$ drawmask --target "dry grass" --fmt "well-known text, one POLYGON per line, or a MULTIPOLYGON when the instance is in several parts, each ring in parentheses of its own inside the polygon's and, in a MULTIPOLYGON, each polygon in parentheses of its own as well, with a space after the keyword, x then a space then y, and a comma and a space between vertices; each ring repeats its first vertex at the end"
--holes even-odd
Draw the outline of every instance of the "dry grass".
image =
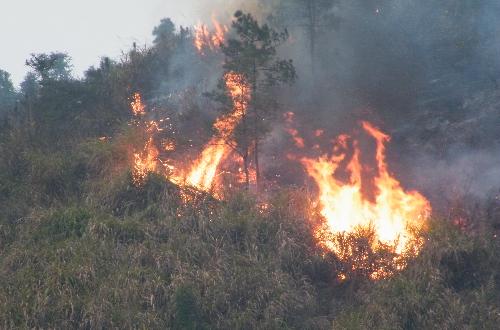
MULTIPOLYGON (((194 202, 184 206, 177 187, 152 174, 140 189, 132 184, 121 150, 119 138, 108 145, 95 142, 82 144, 70 154, 32 154, 28 157, 14 154, 0 161, 0 168, 11 170, 0 175, 2 191, 6 192, 0 200, 0 328, 79 328, 266 329, 291 328, 304 329, 399 329, 443 328, 447 329, 494 328, 500 320, 500 266, 499 244, 488 229, 470 234, 442 222, 432 223, 422 252, 405 270, 386 280, 374 282, 367 278, 374 265, 370 262, 363 268, 348 274, 348 281, 338 282, 338 275, 353 269, 346 262, 318 248, 311 235, 310 200, 303 190, 283 190, 271 197, 270 209, 260 210, 253 196, 242 193, 223 203, 198 194, 194 202), (17 175, 10 166, 13 160, 22 165, 23 176, 17 175)), ((367 234, 344 238, 344 248, 363 252, 371 237, 367 234)), ((384 254, 370 256, 383 263, 384 254)))

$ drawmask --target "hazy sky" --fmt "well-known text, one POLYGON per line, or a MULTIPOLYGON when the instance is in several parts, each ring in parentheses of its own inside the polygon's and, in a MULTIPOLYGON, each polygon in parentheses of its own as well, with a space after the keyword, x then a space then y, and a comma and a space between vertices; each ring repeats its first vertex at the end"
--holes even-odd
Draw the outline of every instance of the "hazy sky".
POLYGON ((43 0, 0 0, 0 11, 2 15, 0 22, 0 32, 2 48, 0 52, 0 68, 12 74, 13 82, 18 85, 28 70, 24 63, 31 53, 58 51, 66 52, 73 58, 74 72, 79 76, 89 66, 98 64, 100 57, 105 55, 116 58, 120 55, 120 51, 129 49, 135 40, 138 44, 151 43, 151 31, 159 22, 161 18, 171 17, 176 24, 189 25, 196 23, 202 15, 202 9, 214 1, 206 0, 43 0))

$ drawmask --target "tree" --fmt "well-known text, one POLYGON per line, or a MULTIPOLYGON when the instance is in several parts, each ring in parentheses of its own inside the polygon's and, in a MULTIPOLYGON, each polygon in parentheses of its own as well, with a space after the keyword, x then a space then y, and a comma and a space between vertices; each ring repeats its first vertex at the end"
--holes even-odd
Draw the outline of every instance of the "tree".
MULTIPOLYGON (((227 44, 220 45, 225 58, 223 67, 226 73, 236 73, 242 76, 245 80, 236 83, 248 85, 250 91, 250 95, 247 108, 240 123, 232 135, 229 142, 236 146, 235 150, 242 156, 246 174, 247 188, 249 183, 249 175, 248 170, 251 151, 253 151, 255 169, 256 173, 257 187, 259 187, 260 176, 259 155, 259 144, 269 130, 267 123, 277 109, 277 104, 270 93, 273 87, 286 83, 292 83, 296 77, 295 69, 291 60, 282 60, 277 58, 276 48, 288 39, 288 31, 277 32, 266 24, 261 25, 254 19, 252 15, 237 11, 234 16, 232 27, 235 32, 235 36, 227 40, 227 44)), ((227 91, 226 97, 218 98, 223 103, 228 105, 227 91)), ((231 108, 226 105, 226 109, 231 108)))
POLYGON ((5 71, 0 69, 0 111, 12 108, 15 104, 17 98, 17 94, 15 90, 12 82, 10 78, 10 74, 5 71))
POLYGON ((70 62, 70 58, 67 54, 63 53, 53 53, 47 54, 43 53, 37 54, 31 54, 31 58, 26 61, 26 65, 32 68, 39 79, 43 82, 51 80, 67 80, 71 78, 71 70, 72 66, 70 62))
POLYGON ((308 46, 311 66, 311 75, 315 78, 315 72, 317 52, 318 40, 319 36, 325 31, 331 31, 331 29, 337 26, 338 22, 337 18, 334 14, 333 9, 338 0, 283 0, 278 2, 275 12, 279 14, 272 16, 272 20, 281 26, 287 26, 293 28, 297 27, 305 31, 309 42, 308 46))
POLYGON ((26 97, 35 97, 37 94, 39 86, 38 85, 37 78, 35 74, 31 72, 28 72, 25 77, 22 83, 21 84, 21 90, 22 94, 26 97))
POLYGON ((165 18, 161 20, 159 25, 154 28, 152 33, 154 37, 154 44, 157 45, 164 43, 169 43, 173 41, 175 41, 176 37, 175 31, 176 29, 174 24, 171 20, 170 18, 165 18))
POLYGON ((21 82, 21 87, 22 103, 27 112, 27 118, 28 122, 27 129, 28 127, 28 132, 30 135, 34 124, 33 113, 33 105, 37 97, 39 92, 40 86, 37 80, 37 75, 32 72, 28 72, 25 77, 22 83, 21 82))

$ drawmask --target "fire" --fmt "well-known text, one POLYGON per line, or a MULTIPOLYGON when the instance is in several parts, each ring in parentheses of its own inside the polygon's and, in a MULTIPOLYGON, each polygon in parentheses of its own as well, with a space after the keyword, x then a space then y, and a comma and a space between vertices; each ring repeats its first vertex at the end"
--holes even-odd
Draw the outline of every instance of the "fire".
MULTIPOLYGON (((148 138, 143 150, 134 153, 133 180, 136 185, 142 184, 149 172, 162 172, 172 182, 180 186, 191 186, 200 191, 212 193, 216 198, 221 197, 223 188, 218 180, 221 164, 233 154, 233 150, 227 143, 236 127, 246 114, 251 95, 251 90, 243 75, 229 71, 224 77, 226 88, 233 104, 232 112, 217 119, 213 126, 217 133, 206 145, 199 156, 190 166, 185 164, 174 166, 171 159, 165 160, 160 159, 160 153, 154 142, 154 135, 162 130, 157 121, 141 121, 136 124, 141 126, 148 138), (158 164, 164 165, 159 168, 158 164)), ((132 112, 136 117, 145 115, 145 107, 139 93, 134 93, 131 105, 132 112)), ((176 150, 175 141, 168 139, 162 141, 161 146, 163 151, 170 152, 176 150)), ((236 175, 241 177, 241 169, 236 175)), ((234 161, 234 157, 230 159, 234 161)))
POLYGON ((304 139, 300 136, 298 130, 293 127, 292 126, 294 122, 295 114, 292 112, 287 112, 284 114, 286 126, 285 129, 292 137, 294 141, 295 146, 298 148, 302 149, 305 147, 305 143, 304 139))
POLYGON ((298 148, 303 149, 305 146, 305 142, 303 138, 300 135, 297 129, 291 126, 294 124, 295 114, 292 112, 287 112, 284 114, 286 126, 285 130, 291 135, 294 141, 295 146, 298 148))
MULTIPOLYGON (((395 269, 402 269, 407 265, 408 256, 417 256, 423 244, 419 233, 424 229, 431 210, 430 202, 418 192, 405 190, 400 183, 389 171, 386 158, 386 145, 390 140, 389 136, 368 122, 362 122, 361 126, 364 132, 376 142, 374 157, 375 170, 361 163, 367 156, 362 155, 359 141, 347 135, 341 135, 336 139, 332 154, 325 153, 318 157, 303 157, 298 159, 318 187, 317 205, 321 216, 319 225, 314 229, 314 234, 320 246, 335 253, 340 260, 345 262, 352 271, 359 269, 367 269, 372 279, 379 279, 391 275, 395 269), (360 232, 373 234, 374 239, 369 241, 368 247, 373 252, 390 250, 391 258, 385 263, 378 263, 367 268, 366 264, 371 262, 367 255, 357 256, 355 248, 342 245, 343 238, 360 232)), ((172 182, 182 187, 192 187, 198 190, 212 194, 215 198, 224 198, 224 179, 229 173, 231 182, 242 183, 246 181, 246 176, 242 168, 237 169, 239 158, 229 143, 236 128, 246 115, 251 97, 251 88, 243 75, 230 71, 224 77, 226 90, 232 101, 232 112, 218 118, 213 125, 217 133, 212 137, 193 164, 174 164, 170 159, 162 161, 159 150, 155 144, 155 134, 163 130, 157 121, 138 120, 134 122, 143 130, 147 138, 144 148, 133 154, 133 183, 140 186, 150 172, 162 173, 172 182), (229 163, 233 165, 231 169, 223 167, 229 163)), ((285 115, 287 125, 286 129, 293 137, 296 147, 305 149, 305 141, 293 127, 294 114, 290 112, 285 115)), ((135 92, 131 105, 132 113, 137 117, 145 116, 145 107, 139 94, 135 92)), ((173 152, 176 148, 175 140, 165 139, 161 142, 162 152, 173 152)), ((318 139, 325 136, 325 130, 316 130, 313 135, 318 139)), ((250 167, 250 181, 256 175, 250 167)), ((347 279, 347 273, 341 273, 338 278, 347 279)), ((268 204, 259 209, 264 213, 268 208, 268 204)), ((311 150, 321 150, 317 143, 311 150)), ((186 196, 185 202, 191 200, 186 196)))
POLYGON ((142 97, 141 97, 140 93, 137 92, 133 94, 133 95, 131 103, 130 102, 132 112, 134 115, 135 116, 140 116, 145 114, 145 107, 142 101, 142 97))
POLYGON ((220 24, 215 18, 213 14, 212 19, 213 31, 210 31, 207 25, 200 23, 194 27, 194 44, 196 48, 200 54, 204 54, 206 49, 215 50, 224 42, 226 33, 229 31, 229 28, 225 25, 220 24))
POLYGON ((167 151, 168 152, 175 151, 176 147, 176 144, 174 140, 170 139, 166 139, 162 141, 162 146, 163 150, 167 151))
POLYGON ((159 152, 155 145, 152 137, 150 137, 147 142, 145 146, 143 151, 139 153, 134 153, 134 168, 132 176, 133 182, 138 186, 142 184, 146 178, 149 173, 155 172, 157 168, 159 152))
MULTIPOLYGON (((148 134, 148 139, 143 149, 138 152, 134 152, 133 156, 134 160, 132 176, 133 183, 138 186, 142 184, 150 172, 155 172, 157 169, 159 152, 154 143, 153 134, 162 130, 156 121, 146 121, 148 122, 137 123, 137 125, 143 125, 145 133, 148 134)), ((144 116, 146 113, 146 107, 139 92, 134 93, 130 104, 132 113, 135 117, 144 116)))
POLYGON ((217 197, 222 196, 221 187, 215 184, 220 164, 233 152, 227 141, 238 124, 245 115, 250 98, 250 89, 244 77, 240 74, 229 72, 224 77, 226 87, 231 97, 233 104, 233 112, 217 119, 213 126, 218 134, 211 139, 202 152, 200 156, 194 163, 186 175, 175 175, 171 178, 176 182, 182 182, 198 189, 202 191, 211 192, 217 197))
MULTIPOLYGON (((332 157, 325 154, 317 158, 309 158, 305 157, 300 160, 308 175, 313 179, 319 190, 318 202, 323 222, 315 231, 315 235, 321 246, 334 252, 343 260, 347 260, 353 256, 340 250, 334 235, 353 234, 360 230, 372 230, 376 238, 371 247, 374 252, 380 247, 390 247, 396 256, 393 262, 399 265, 398 269, 403 268, 405 264, 404 259, 408 254, 417 255, 422 245, 417 233, 424 228, 431 211, 430 203, 424 196, 415 191, 405 191, 398 180, 389 173, 385 155, 386 151, 385 145, 391 138, 368 122, 362 122, 362 129, 376 141, 375 159, 378 173, 370 180, 366 179, 367 175, 361 163, 361 151, 357 142, 346 135, 341 135, 337 140, 332 157), (373 188, 373 198, 368 198, 362 189, 371 184, 373 188), (348 173, 348 182, 339 179, 334 175, 343 170, 348 173), (347 157, 350 141, 352 148, 351 158, 347 157), (346 163, 345 169, 340 168, 346 163)), ((370 276, 375 279, 384 277, 389 275, 385 269, 377 269, 370 276)))

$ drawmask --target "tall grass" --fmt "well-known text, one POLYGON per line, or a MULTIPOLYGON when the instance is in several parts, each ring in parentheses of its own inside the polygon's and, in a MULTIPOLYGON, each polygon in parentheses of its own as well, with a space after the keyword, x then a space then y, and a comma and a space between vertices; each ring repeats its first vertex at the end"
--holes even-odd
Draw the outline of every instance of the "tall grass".
MULTIPOLYGON (((142 187, 132 185, 123 143, 118 138, 110 142, 86 141, 67 154, 34 152, 14 153, 0 161, 0 167, 10 171, 1 174, 0 223, 0 328, 77 328, 90 329, 113 328, 230 329, 422 329, 438 327, 448 329, 495 328, 500 320, 500 246, 491 229, 471 233, 434 219, 425 238, 424 247, 418 257, 410 261, 406 269, 385 280, 373 281, 368 278, 370 268, 349 275, 346 281, 339 281, 338 275, 350 269, 345 262, 318 247, 312 235, 311 204, 306 192, 296 189, 284 189, 271 197, 269 209, 260 209, 253 196, 242 192, 223 202, 198 194, 190 204, 182 203, 179 189, 158 176, 150 175, 142 187), (9 167, 14 162, 23 166, 16 170, 9 167)), ((361 250, 370 237, 362 236, 343 241, 361 250)))

